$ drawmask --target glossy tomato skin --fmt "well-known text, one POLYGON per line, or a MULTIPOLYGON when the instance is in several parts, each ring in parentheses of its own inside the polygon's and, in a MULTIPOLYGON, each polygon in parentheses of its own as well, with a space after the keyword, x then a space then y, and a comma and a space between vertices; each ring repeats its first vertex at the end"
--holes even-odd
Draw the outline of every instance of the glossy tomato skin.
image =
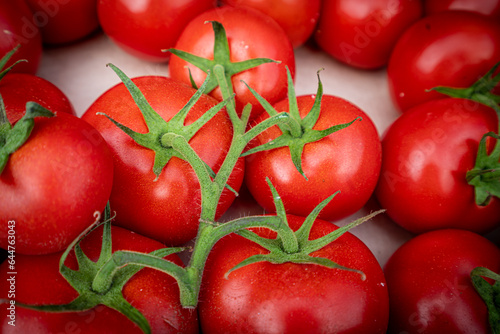
MULTIPOLYGON (((198 333, 198 324, 196 310, 182 308, 179 299, 179 292, 175 280, 170 276, 155 270, 146 268, 134 275, 124 287, 123 291, 125 299, 142 312, 149 322, 153 333, 198 333)), ((112 309, 101 305, 84 312, 54 313, 41 312, 23 308, 17 303, 15 311, 15 326, 8 325, 10 311, 3 304, 0 311, 2 318, 2 333, 29 333, 46 334, 71 332, 76 333, 142 333, 142 331, 123 315, 112 309)), ((62 252, 42 256, 24 255, 16 255, 15 299, 18 303, 37 304, 65 304, 77 297, 77 293, 67 282, 59 272, 59 262, 62 252)), ((131 250, 141 252, 149 252, 164 247, 161 243, 119 227, 112 226, 112 240, 113 250, 131 250)), ((98 260, 102 239, 102 228, 100 227, 81 242, 84 253, 93 261, 98 260)), ((11 300, 12 296, 8 298, 9 286, 8 262, 4 262, 0 267, 2 298, 11 300)), ((78 267, 73 252, 64 263, 75 271, 78 267)), ((167 259, 179 265, 183 265, 177 255, 170 255, 167 259)))
POLYGON ((37 103, 55 113, 63 112, 76 115, 73 105, 66 95, 55 85, 50 81, 34 75, 22 73, 10 73, 0 80, 0 93, 3 99, 9 121, 13 124, 19 120, 25 114, 27 101, 32 101, 37 103))
POLYGON ((39 29, 32 21, 32 13, 30 9, 27 5, 24 0, 13 0, 11 1, 2 1, 0 4, 0 58, 20 44, 20 47, 17 51, 10 59, 5 66, 8 67, 18 60, 23 59, 28 60, 28 62, 24 62, 14 67, 12 72, 35 74, 39 67, 42 55, 42 41, 39 29))
POLYGON ((336 59, 351 66, 363 69, 376 69, 387 65, 391 52, 398 39, 407 27, 419 19, 423 14, 423 6, 421 1, 409 0, 355 0, 331 0, 323 2, 320 19, 315 35, 315 40, 320 48, 336 59))
POLYGON ((295 0, 291 1, 287 0, 275 1, 245 0, 223 0, 221 3, 237 7, 242 6, 252 8, 272 17, 286 32, 294 48, 301 46, 311 37, 318 21, 321 5, 321 1, 317 0, 295 0))
MULTIPOLYGON (((103 210, 111 192, 113 176, 113 161, 106 142, 94 128, 75 116, 62 112, 51 118, 38 118, 29 139, 17 151, 11 155, 5 168, 0 176, 0 220, 5 221, 15 221, 16 245, 16 254, 46 254, 60 251, 65 248, 86 228, 94 221, 94 212, 103 210)), ((9 227, 5 224, 0 227, 0 247, 7 250, 9 227)))
POLYGON ((466 182, 466 172, 474 167, 479 142, 483 135, 490 131, 498 132, 498 121, 494 110, 468 100, 448 98, 430 101, 409 110, 401 116, 389 127, 382 140, 383 159, 380 180, 375 193, 386 213, 397 223, 409 231, 416 233, 445 228, 459 228, 484 233, 492 229, 500 223, 500 201, 494 197, 487 206, 481 207, 475 204, 473 187, 466 182))
MULTIPOLYGON (((270 17, 250 8, 224 6, 216 9, 207 11, 196 17, 188 24, 177 42, 175 48, 184 51, 209 59, 213 59, 214 32, 211 25, 207 21, 215 20, 221 23, 226 30, 232 62, 236 62, 256 58, 268 58, 282 62, 278 63, 267 63, 232 76, 232 83, 234 88, 237 111, 241 112, 242 108, 248 103, 252 103, 252 119, 264 111, 262 107, 244 84, 246 83, 272 104, 286 97, 287 93, 287 82, 286 65, 294 78, 295 72, 295 59, 292 45, 282 28, 270 17)), ((170 61, 170 74, 172 78, 189 83, 189 70, 199 88, 206 77, 206 73, 175 56, 170 61)), ((209 94, 219 100, 223 99, 218 87, 209 94)))
POLYGON ((411 107, 430 100, 445 97, 441 93, 426 91, 437 86, 460 87, 468 87, 489 71, 500 58, 500 24, 496 21, 476 13, 464 11, 447 11, 425 17, 408 28, 398 41, 391 55, 387 69, 388 75, 389 90, 394 104, 402 111, 406 111, 411 107))
POLYGON ((98 29, 99 25, 97 14, 97 0, 82 0, 50 1, 26 0, 26 1, 33 13, 33 20, 39 27, 42 37, 43 43, 48 44, 57 45, 74 42, 86 37, 98 29))
POLYGON ((500 269, 500 249, 490 241, 485 238, 470 231, 451 229, 443 229, 422 234, 410 240, 401 246, 389 259, 384 269, 389 292, 390 304, 390 310, 389 333, 490 333, 486 305, 474 288, 471 281, 470 272, 477 267, 485 267, 498 273, 500 269))
POLYGON ((169 61, 170 54, 161 50, 172 48, 185 26, 197 15, 215 6, 216 0, 188 0, 182 1, 160 0, 142 0, 138 1, 116 0, 98 0, 98 15, 100 24, 105 33, 121 48, 135 56, 148 61, 159 62, 169 61))
MULTIPOLYGON (((371 196, 377 183, 382 159, 381 144, 377 130, 368 115, 356 106, 341 98, 329 95, 323 95, 320 117, 314 129, 321 130, 339 124, 351 122, 358 117, 362 118, 349 126, 313 143, 306 144, 302 156, 302 166, 308 181, 296 170, 287 147, 246 155, 245 182, 252 195, 263 208, 270 212, 274 212, 275 208, 270 189, 266 181, 267 176, 279 192, 287 212, 305 217, 321 202, 339 190, 341 191, 322 211, 318 217, 328 220, 339 220, 361 209, 371 196)), ((267 130, 250 143, 250 148, 273 140, 282 133, 277 126, 267 130)), ((315 95, 297 97, 298 105, 302 118, 308 113, 314 103, 315 95)), ((288 111, 288 101, 284 100, 273 106, 279 111, 288 111)), ((258 123, 268 118, 267 113, 262 115, 255 121, 258 123)))
MULTIPOLYGON (((350 233, 347 233, 322 249, 313 253, 314 256, 325 257, 345 266, 363 271, 367 277, 363 281, 359 273, 334 269, 308 264, 272 264, 268 262, 255 263, 234 271, 224 278, 225 273, 243 260, 253 255, 266 253, 266 250, 254 243, 236 235, 229 235, 218 242, 209 256, 204 274, 200 297, 199 310, 202 333, 385 333, 388 319, 388 295, 383 272, 373 254, 360 240, 350 233)), ((336 229, 335 225, 322 220, 315 220, 310 239, 316 239, 336 229)), ((287 217, 290 227, 296 231, 303 222, 305 218, 289 215, 287 217)), ((265 229, 256 230, 258 234, 267 238, 275 238, 275 233, 265 229)))
MULTIPOLYGON (((154 151, 138 145, 126 134, 104 116, 95 114, 102 111, 112 118, 138 132, 145 133, 147 128, 142 115, 123 84, 118 84, 104 93, 91 105, 82 118, 97 128, 111 147, 115 168, 113 188, 110 199, 111 206, 117 213, 116 224, 171 245, 182 245, 196 236, 201 208, 201 197, 199 185, 196 175, 188 163, 175 157, 171 159, 160 175, 158 181, 153 171, 154 151)), ((153 76, 146 76, 133 79, 154 110, 166 120, 170 120, 188 101, 196 91, 191 87, 167 77, 153 76)), ((222 111, 199 130, 189 143, 204 161, 216 172, 222 163, 232 139, 232 126, 226 113, 222 111)), ((188 114, 185 125, 190 124, 218 102, 212 98, 204 94, 188 114)), ((240 159, 229 180, 229 185, 237 191, 243 182, 244 168, 244 161, 240 159)), ((224 189, 218 209, 218 216, 223 215, 236 196, 229 190, 224 189)))
POLYGON ((494 18, 500 18, 500 0, 483 0, 479 1, 475 0, 424 0, 424 3, 426 15, 431 15, 435 13, 451 10, 463 10, 477 12, 484 15, 494 18))

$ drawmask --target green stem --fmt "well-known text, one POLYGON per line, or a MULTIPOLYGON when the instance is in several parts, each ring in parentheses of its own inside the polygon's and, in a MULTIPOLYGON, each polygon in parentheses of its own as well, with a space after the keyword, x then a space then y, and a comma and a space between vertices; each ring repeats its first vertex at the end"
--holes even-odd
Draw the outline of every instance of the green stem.
POLYGON ((201 286, 202 274, 209 254, 215 244, 219 240, 225 236, 243 229, 254 227, 265 227, 278 232, 283 223, 280 217, 274 216, 255 216, 253 217, 243 217, 224 224, 220 224, 204 221, 200 221, 200 228, 189 263, 185 268, 181 268, 173 264, 165 263, 166 261, 157 257, 153 257, 146 254, 127 252, 121 252, 117 255, 119 260, 118 264, 125 263, 134 263, 164 271, 172 276, 177 280, 180 290, 180 299, 183 307, 192 308, 197 306, 199 291, 201 286))
MULTIPOLYGON (((163 257, 180 252, 184 249, 176 246, 175 248, 165 248, 157 250, 149 254, 127 251, 115 251, 97 272, 92 283, 92 290, 97 293, 104 294, 109 291, 116 273, 125 266, 131 264, 140 264, 130 261, 134 257, 129 255, 131 254, 142 255, 151 261, 162 260, 169 269, 172 276, 176 276, 181 275, 180 269, 182 268, 168 261, 163 261, 163 257)), ((139 265, 146 266, 151 266, 146 262, 144 262, 139 265)))

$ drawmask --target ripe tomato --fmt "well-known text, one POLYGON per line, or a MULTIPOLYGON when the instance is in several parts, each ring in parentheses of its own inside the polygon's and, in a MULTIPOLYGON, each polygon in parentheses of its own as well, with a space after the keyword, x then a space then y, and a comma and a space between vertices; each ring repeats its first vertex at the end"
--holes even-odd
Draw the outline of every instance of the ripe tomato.
POLYGON ((449 229, 430 232, 420 235, 403 244, 391 257, 384 268, 389 292, 390 304, 390 312, 389 333, 490 333, 486 305, 472 285, 470 274, 475 267, 486 267, 496 272, 500 271, 500 249, 487 239, 469 231, 449 229))
POLYGON ((331 0, 323 2, 320 20, 315 35, 315 40, 321 48, 330 55, 338 60, 352 66, 364 69, 375 69, 387 65, 390 54, 398 39, 407 27, 419 19, 423 15, 422 1, 406 0, 331 0))
POLYGON ((9 121, 13 124, 19 120, 24 114, 26 110, 26 104, 29 100, 35 102, 55 113, 63 112, 75 115, 75 111, 72 104, 67 97, 59 88, 49 81, 34 75, 22 73, 10 73, 0 80, 0 94, 3 99, 9 121))
POLYGON ((186 0, 182 1, 160 0, 141 0, 137 1, 119 0, 98 0, 98 16, 100 24, 105 33, 121 48, 135 56, 149 61, 160 62, 169 61, 170 53, 161 51, 173 47, 182 31, 192 18, 206 10, 215 7, 215 0, 186 0))
POLYGON ((420 103, 445 96, 433 91, 429 92, 425 91, 437 86, 460 87, 468 87, 490 70, 500 58, 500 23, 476 13, 463 11, 447 11, 423 18, 407 29, 398 41, 391 55, 387 69, 390 93, 395 104, 402 112, 420 103))
POLYGON ((33 17, 32 21, 38 26, 42 35, 42 42, 48 44, 60 44, 73 42, 86 37, 96 30, 99 26, 97 15, 97 0, 47 0, 43 1, 37 0, 26 0, 33 13, 33 17))
POLYGON ((291 1, 287 0, 273 1, 249 0, 223 0, 221 3, 238 7, 241 6, 255 9, 273 18, 286 32, 294 48, 301 46, 307 41, 312 34, 316 26, 319 16, 321 4, 321 0, 295 0, 291 1))
POLYGON ((30 9, 27 5, 24 0, 14 0, 10 1, 4 1, 0 2, 0 55, 2 56, 16 47, 16 46, 21 45, 19 49, 7 63, 6 67, 10 66, 18 60, 25 59, 29 61, 21 63, 14 67, 12 71, 14 72, 34 74, 36 73, 40 64, 42 53, 42 44, 41 35, 38 27, 33 23, 31 19, 33 15, 30 9))
MULTIPOLYGON (((126 300, 146 317, 150 324, 153 333, 198 333, 198 328, 196 310, 184 309, 180 306, 178 285, 171 276, 152 269, 145 268, 134 275, 125 285, 122 291, 126 300)), ((11 274, 6 261, 0 266, 0 285, 2 298, 32 305, 57 304, 67 304, 77 297, 77 293, 68 283, 59 272, 60 253, 39 256, 19 255, 15 257, 15 274, 11 274), (15 288, 9 287, 11 275, 15 278, 15 288)), ((142 331, 123 315, 112 309, 102 305, 83 312, 52 313, 32 310, 16 305, 14 311, 15 326, 7 324, 11 320, 9 306, 4 304, 0 309, 2 333, 37 333, 41 334, 73 332, 90 333, 142 333, 142 331)), ((112 231, 113 238, 112 242, 113 252, 117 250, 131 250, 139 252, 149 252, 164 247, 161 243, 144 237, 122 228, 113 226, 112 231)), ((84 252, 92 261, 98 261, 102 238, 102 228, 98 228, 80 243, 84 252)), ((73 251, 64 264, 76 271, 78 267, 73 251)), ((179 265, 183 265, 177 255, 170 255, 167 259, 179 265)))
POLYGON ((479 206, 475 203, 474 188, 466 182, 466 172, 474 168, 479 142, 484 134, 490 131, 498 132, 498 120, 494 110, 465 99, 446 98, 431 101, 412 108, 402 115, 389 127, 382 140, 383 157, 380 180, 375 193, 382 206, 394 221, 409 231, 416 233, 445 228, 458 228, 483 233, 492 229, 500 223, 500 201, 496 197, 486 206, 479 206))
MULTIPOLYGON (((255 58, 268 58, 282 62, 263 64, 232 76, 237 111, 241 112, 242 108, 248 103, 252 103, 252 110, 251 119, 265 111, 243 82, 247 83, 251 87, 270 103, 274 103, 286 97, 287 93, 287 80, 286 65, 294 77, 295 71, 295 61, 293 48, 283 29, 270 17, 252 9, 239 7, 224 6, 219 8, 207 11, 193 19, 186 27, 177 42, 175 49, 185 51, 207 59, 213 59, 214 39, 214 32, 211 25, 206 21, 218 21, 224 26, 229 43, 230 57, 231 62, 237 62, 255 58)), ((206 78, 206 73, 176 56, 172 56, 169 67, 171 77, 190 84, 190 72, 198 88, 206 78)), ((217 88, 209 94, 219 100, 223 99, 220 90, 221 89, 217 88)))
MULTIPOLYGON (((51 118, 37 118, 30 137, 18 150, 11 155, 0 177, 0 221, 15 221, 15 249, 17 254, 44 254, 59 251, 66 248, 78 235, 94 221, 93 212, 103 210, 108 200, 111 191, 113 176, 113 161, 106 142, 96 130, 78 117, 62 112, 51 118)), ((10 229, 5 223, 0 228, 0 247, 7 250, 10 229)))
MULTIPOLYGON (((147 129, 144 119, 133 99, 123 84, 118 84, 101 95, 81 117, 97 128, 111 147, 115 168, 113 188, 110 199, 111 208, 117 213, 116 224, 171 245, 181 245, 195 237, 198 229, 198 221, 201 210, 201 197, 199 184, 196 175, 188 163, 175 157, 170 160, 156 181, 153 167, 155 155, 153 151, 137 144, 124 132, 105 117, 95 113, 102 112, 135 131, 145 133, 147 129)), ((146 76, 133 79, 152 107, 167 122, 185 105, 195 92, 191 87, 167 77, 153 76, 146 76)), ((216 172, 222 163, 232 140, 232 127, 226 112, 219 112, 195 134, 189 143, 202 159, 216 172)), ((191 124, 210 108, 216 105, 218 101, 204 94, 187 115, 185 125, 191 124)), ((238 192, 243 180, 244 161, 240 160, 230 178, 229 185, 238 192)), ((219 216, 227 210, 235 196, 230 190, 225 189, 218 207, 219 216)))
POLYGON ((427 15, 431 15, 439 12, 451 10, 465 10, 470 11, 477 12, 490 17, 495 18, 500 18, 500 0, 483 0, 479 1, 475 0, 424 0, 425 7, 425 11, 427 15))
MULTIPOLYGON (((311 255, 327 258, 341 265, 363 271, 366 276, 364 281, 357 272, 323 267, 315 264, 298 264, 294 263, 274 264, 267 262, 258 262, 233 271, 225 278, 227 272, 246 258, 258 254, 266 254, 266 249, 240 236, 230 235, 220 240, 213 249, 208 258, 200 293, 199 314, 203 333, 371 333, 386 333, 388 318, 388 298, 384 275, 376 259, 364 243, 348 232, 311 255)), ((336 229, 335 225, 319 219, 314 222, 309 240, 314 240, 336 229)), ((287 218, 291 228, 296 231, 305 219, 301 217, 288 215, 287 218)), ((258 234, 267 238, 276 238, 275 233, 265 229, 255 229, 258 234)))
MULTIPOLYGON (((305 145, 302 155, 302 167, 308 181, 298 172, 291 159, 289 147, 285 147, 259 152, 246 156, 245 182, 252 195, 263 208, 272 213, 275 209, 273 199, 266 181, 267 176, 276 188, 288 213, 306 216, 323 200, 337 191, 342 191, 322 211, 318 217, 328 220, 339 220, 361 209, 371 196, 378 179, 381 163, 381 145, 377 129, 367 114, 346 100, 330 95, 323 95, 319 119, 313 129, 322 130, 338 124, 351 122, 358 117, 363 117, 346 128, 333 133, 318 141, 305 145)), ((276 126, 255 137, 250 147, 257 146, 272 141, 283 132, 276 126)), ((301 117, 304 118, 310 111, 316 95, 298 96, 297 101, 301 117)), ((274 105, 275 110, 289 111, 288 99, 274 105)), ((260 122, 269 117, 264 112, 255 122, 260 122)))

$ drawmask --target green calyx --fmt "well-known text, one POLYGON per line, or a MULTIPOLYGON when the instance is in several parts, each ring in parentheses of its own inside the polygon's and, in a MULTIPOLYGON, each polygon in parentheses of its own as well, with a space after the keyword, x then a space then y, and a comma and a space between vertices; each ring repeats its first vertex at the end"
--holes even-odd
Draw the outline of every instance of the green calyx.
POLYGON ((276 208, 276 214, 280 219, 280 224, 273 228, 277 233, 277 237, 273 239, 264 238, 251 231, 243 228, 235 233, 246 238, 258 244, 270 252, 266 254, 260 254, 249 257, 234 267, 225 274, 226 278, 234 271, 245 266, 255 263, 265 261, 276 264, 281 264, 286 262, 304 264, 314 264, 330 268, 356 272, 360 275, 362 280, 366 278, 365 274, 359 270, 342 266, 329 259, 319 257, 311 256, 312 253, 326 246, 334 241, 350 229, 359 225, 384 211, 380 210, 358 219, 318 239, 309 240, 310 233, 314 222, 320 212, 340 191, 333 194, 322 202, 308 215, 300 228, 295 232, 289 227, 284 206, 282 201, 277 191, 267 178, 268 184, 272 192, 276 208))
POLYGON ((484 267, 477 267, 471 271, 471 279, 474 287, 486 304, 489 316, 489 323, 493 334, 500 334, 500 275, 484 267), (491 279, 495 281, 493 285, 488 282, 485 278, 491 279))
POLYGON ((20 45, 18 45, 15 47, 10 51, 5 54, 0 60, 0 80, 15 66, 19 63, 22 62, 27 62, 27 60, 23 59, 17 61, 13 64, 10 66, 6 68, 5 67, 7 63, 13 55, 20 47, 20 45))
MULTIPOLYGON (((52 117, 54 114, 40 105, 34 102, 28 102, 26 105, 26 113, 13 127, 7 118, 6 109, 2 96, 0 94, 0 174, 1 174, 7 163, 9 156, 22 146, 29 137, 34 126, 34 117, 52 117)), ((19 49, 20 45, 18 45, 3 56, 0 60, 0 81, 16 64, 27 60, 19 60, 7 68, 5 66, 14 53, 19 49)))
POLYGON ((469 87, 465 88, 456 88, 439 86, 431 89, 451 97, 468 99, 488 106, 494 109, 498 113, 500 114, 500 109, 499 105, 500 101, 500 96, 495 95, 492 91, 500 82, 500 74, 494 75, 495 72, 500 65, 499 61, 482 77, 469 87))
POLYGON ((483 206, 488 205, 493 196, 500 198, 500 136, 492 131, 483 136, 479 144, 476 160, 474 168, 466 173, 466 179, 469 184, 475 187, 475 198, 476 204, 483 206), (486 146, 488 137, 497 142, 492 152, 488 155, 486 146))
MULTIPOLYGON (((112 253, 110 209, 108 205, 105 211, 104 222, 100 222, 100 214, 96 214, 96 221, 69 246, 60 258, 59 267, 60 273, 73 288, 78 292, 78 296, 68 304, 56 305, 32 305, 17 303, 19 306, 45 312, 76 312, 89 310, 99 305, 104 305, 114 309, 123 314, 136 324, 145 333, 151 333, 151 328, 146 318, 124 298, 122 291, 125 284, 140 270, 146 265, 136 265, 123 261, 123 255, 135 252, 123 251, 112 253), (82 239, 101 224, 103 225, 102 247, 98 262, 91 261, 84 253, 79 244, 82 239), (73 248, 78 265, 78 270, 71 269, 64 264, 69 254, 73 248)), ((162 248, 148 254, 153 258, 168 262, 162 258, 168 255, 182 251, 184 248, 162 248)))
MULTIPOLYGON (((492 197, 496 197, 500 198, 500 138, 498 133, 490 132, 484 135, 480 141, 477 154, 474 168, 470 170, 466 173, 466 181, 475 188, 475 201, 477 205, 482 206, 488 205, 492 197), (496 141, 493 151, 488 156, 487 147, 488 139, 496 141)), ((451 97, 468 99, 480 103, 489 107, 496 111, 499 123, 498 129, 500 132, 500 96, 494 94, 492 91, 500 82, 500 74, 494 75, 500 65, 500 61, 492 67, 488 72, 471 86, 467 88, 435 87, 431 89, 451 97)))
MULTIPOLYGON (((214 33, 214 59, 212 60, 200 57, 181 50, 173 49, 166 50, 195 66, 208 74, 209 72, 216 73, 217 68, 223 68, 224 81, 227 85, 226 89, 220 89, 224 92, 233 92, 232 79, 234 75, 258 66, 265 63, 278 63, 278 61, 265 58, 256 58, 238 62, 231 62, 230 55, 229 45, 225 29, 222 24, 216 21, 209 21, 212 25, 214 33)), ((207 80, 206 92, 209 93, 217 87, 218 87, 221 81, 214 76, 207 80)), ((231 109, 234 110, 234 101, 230 101, 231 109)), ((197 88, 192 77, 191 82, 193 87, 197 88)), ((223 99, 230 97, 223 95, 223 99)))
MULTIPOLYGON (((116 121, 104 113, 98 113, 105 116, 134 140, 137 144, 152 150, 155 152, 155 157, 153 171, 157 181, 163 169, 172 157, 177 157, 183 160, 183 155, 178 152, 174 146, 174 142, 176 138, 180 137, 187 142, 218 112, 225 106, 226 100, 220 103, 206 111, 207 112, 190 125, 185 125, 184 123, 188 113, 204 92, 209 79, 203 84, 180 111, 169 121, 165 121, 151 106, 134 82, 118 68, 112 64, 108 64, 120 78, 130 93, 141 112, 148 128, 148 133, 139 133, 116 121)), ((213 171, 209 170, 212 175, 213 171)))
POLYGON ((4 103, 2 98, 0 95, 0 175, 5 167, 11 154, 18 150, 28 139, 34 126, 36 117, 51 117, 55 115, 53 113, 35 102, 27 102, 25 115, 13 126, 8 120, 4 103))
MULTIPOLYGON (((357 120, 361 120, 361 116, 347 123, 335 125, 324 130, 317 130, 313 129, 319 118, 321 110, 321 102, 323 94, 323 87, 318 70, 318 87, 314 103, 308 114, 303 118, 301 118, 298 106, 292 78, 289 70, 287 67, 288 83, 289 114, 290 118, 286 123, 278 125, 282 133, 279 137, 269 142, 253 148, 243 153, 242 156, 246 156, 257 152, 269 150, 282 147, 288 147, 290 151, 292 161, 298 172, 307 180, 307 177, 304 172, 302 166, 302 153, 306 144, 318 141, 333 133, 349 126, 357 120)), ((247 85, 248 88, 261 104, 271 117, 279 114, 276 109, 253 89, 247 85)))

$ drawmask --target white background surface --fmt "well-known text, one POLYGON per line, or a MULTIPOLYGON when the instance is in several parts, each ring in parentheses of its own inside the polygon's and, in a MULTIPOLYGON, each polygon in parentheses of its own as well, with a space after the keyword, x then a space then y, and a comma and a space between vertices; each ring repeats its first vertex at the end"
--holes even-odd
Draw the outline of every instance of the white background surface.
MULTIPOLYGON (((45 49, 38 75, 57 85, 68 97, 73 104, 78 115, 82 115, 98 96, 120 81, 113 71, 106 67, 106 63, 113 63, 121 69, 130 77, 146 75, 168 75, 168 65, 145 62, 126 53, 116 46, 103 34, 99 33, 76 44, 45 49)), ((381 136, 385 130, 399 115, 389 97, 385 69, 374 71, 357 70, 336 61, 324 53, 309 46, 304 46, 296 49, 296 73, 295 84, 297 95, 314 94, 317 88, 317 71, 322 68, 321 77, 324 87, 324 93, 342 97, 357 105, 371 117, 381 136)), ((360 238, 372 251, 382 266, 396 249, 413 236, 391 221, 384 214, 350 231, 360 238)), ((264 213, 257 205, 237 200, 225 217, 226 219, 243 215, 264 213)), ((354 215, 335 224, 342 225, 379 208, 376 202, 373 198, 364 208, 354 215)), ((486 236, 500 245, 500 228, 486 236)))

